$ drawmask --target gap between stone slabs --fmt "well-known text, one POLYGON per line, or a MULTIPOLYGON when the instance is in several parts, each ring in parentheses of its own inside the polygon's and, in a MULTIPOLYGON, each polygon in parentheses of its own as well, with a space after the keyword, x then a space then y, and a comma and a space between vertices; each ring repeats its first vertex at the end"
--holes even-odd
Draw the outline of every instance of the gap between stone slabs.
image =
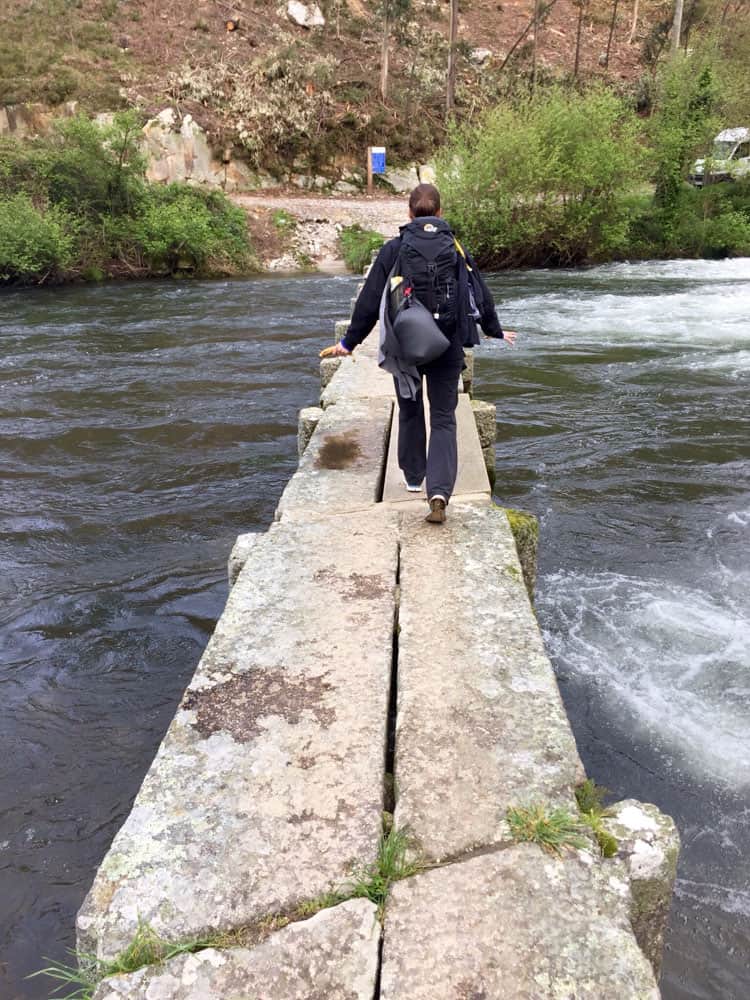
POLYGON ((255 947, 211 948, 177 957, 161 965, 146 967, 135 972, 106 979, 97 988, 93 1000, 217 1000, 267 1000, 300 1000, 319 997, 329 1000, 373 1000, 379 970, 381 930, 375 905, 364 899, 353 899, 322 911, 306 920, 283 927, 255 947))

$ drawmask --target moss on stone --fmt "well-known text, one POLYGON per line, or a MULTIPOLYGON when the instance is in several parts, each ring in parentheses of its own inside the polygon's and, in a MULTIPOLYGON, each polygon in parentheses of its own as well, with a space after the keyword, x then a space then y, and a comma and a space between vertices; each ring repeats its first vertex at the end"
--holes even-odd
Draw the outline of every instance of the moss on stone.
POLYGON ((525 511, 509 508, 505 508, 509 523, 515 542, 529 598, 533 604, 536 579, 537 554, 539 538, 539 522, 535 515, 525 511))

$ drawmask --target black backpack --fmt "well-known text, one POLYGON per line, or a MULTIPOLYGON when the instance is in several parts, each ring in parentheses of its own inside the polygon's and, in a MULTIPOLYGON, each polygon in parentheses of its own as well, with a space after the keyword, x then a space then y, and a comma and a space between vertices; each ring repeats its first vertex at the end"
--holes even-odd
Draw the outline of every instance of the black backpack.
POLYGON ((455 328, 458 316, 458 256, 453 233, 445 220, 435 217, 421 217, 415 219, 402 229, 402 241, 394 273, 403 275, 403 290, 405 294, 410 287, 414 296, 426 307, 447 334, 455 328))

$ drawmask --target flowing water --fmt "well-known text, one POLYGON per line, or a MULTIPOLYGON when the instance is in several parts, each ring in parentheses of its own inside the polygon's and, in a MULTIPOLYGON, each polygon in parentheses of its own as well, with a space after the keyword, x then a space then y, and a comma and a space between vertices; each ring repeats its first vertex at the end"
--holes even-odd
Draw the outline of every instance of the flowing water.
MULTIPOLYGON (((267 527, 280 492, 296 465, 296 411, 317 397, 317 352, 348 305, 356 279, 311 277, 206 283, 132 285, 5 294, 0 299, 0 623, 0 708, 4 749, 0 766, 0 999, 47 997, 48 982, 23 977, 73 945, 73 918, 97 866, 127 811, 226 598, 225 559, 237 532, 267 527)), ((750 456, 750 260, 742 261, 616 265, 584 271, 515 273, 493 279, 505 323, 523 332, 515 350, 494 343, 479 350, 477 394, 498 402, 498 497, 539 514, 543 526, 537 609, 587 771, 616 794, 654 801, 678 820, 684 843, 662 986, 666 1000, 744 1000, 750 993, 750 702, 750 456)))

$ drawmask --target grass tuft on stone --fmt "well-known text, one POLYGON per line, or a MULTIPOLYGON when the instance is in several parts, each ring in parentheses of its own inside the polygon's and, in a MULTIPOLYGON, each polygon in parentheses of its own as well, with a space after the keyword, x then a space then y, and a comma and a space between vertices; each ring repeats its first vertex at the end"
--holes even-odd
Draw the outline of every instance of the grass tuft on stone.
POLYGON ((619 847, 617 839, 604 828, 603 819, 608 816, 609 812, 603 804, 603 799, 608 793, 609 789, 598 785, 591 779, 587 779, 575 788, 575 793, 580 815, 581 822, 591 829, 599 846, 601 855, 606 858, 614 857, 618 853, 619 847))
POLYGON ((549 811, 543 803, 534 803, 527 806, 512 806, 508 808, 506 816, 513 839, 517 842, 528 842, 537 844, 546 852, 552 855, 561 856, 564 850, 586 848, 589 844, 582 834, 579 820, 563 808, 559 807, 549 811))
POLYGON ((196 939, 175 943, 161 939, 147 922, 141 921, 130 944, 111 961, 104 962, 87 953, 71 952, 76 960, 76 966, 55 962, 32 974, 28 978, 44 975, 59 983, 53 989, 52 997, 62 1000, 91 1000, 100 982, 107 977, 133 972, 145 966, 163 963, 178 955, 197 951, 210 945, 208 940, 196 939), (66 988, 70 990, 66 993, 59 992, 66 988))
POLYGON ((377 860, 354 871, 350 881, 342 886, 300 903, 291 914, 271 914, 256 925, 176 943, 163 940, 146 921, 140 921, 131 943, 111 961, 102 962, 93 955, 72 951, 76 966, 55 962, 27 977, 46 976, 57 982, 51 995, 54 1000, 91 1000, 101 980, 115 975, 132 973, 145 966, 160 965, 181 954, 195 952, 208 948, 250 947, 294 921, 306 919, 321 911, 353 898, 367 898, 378 907, 378 914, 381 919, 392 883, 416 874, 427 866, 416 854, 414 840, 406 829, 395 829, 389 814, 384 814, 383 827, 379 841, 377 860))
POLYGON ((383 830, 380 837, 377 858, 374 862, 355 871, 350 882, 345 888, 346 898, 367 898, 377 906, 381 918, 392 883, 413 876, 425 868, 425 864, 415 853, 415 842, 407 829, 392 828, 383 830))

